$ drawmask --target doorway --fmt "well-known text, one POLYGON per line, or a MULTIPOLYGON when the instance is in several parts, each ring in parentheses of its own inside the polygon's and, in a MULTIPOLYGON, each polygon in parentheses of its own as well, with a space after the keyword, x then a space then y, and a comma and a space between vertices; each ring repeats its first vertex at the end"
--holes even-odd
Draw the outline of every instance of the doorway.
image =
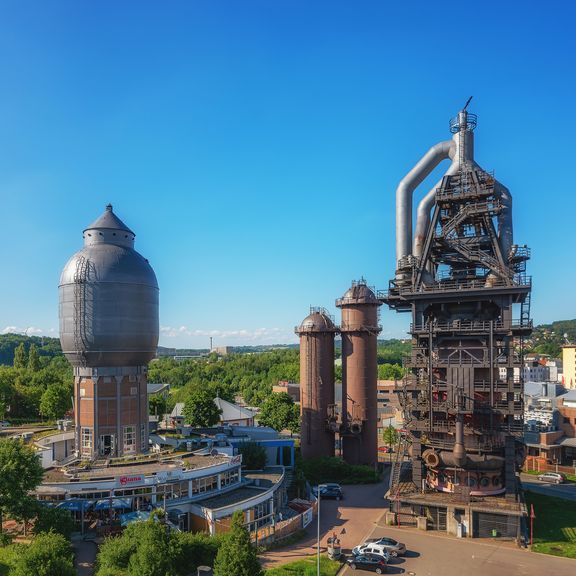
POLYGON ((115 443, 113 434, 107 434, 103 435, 100 435, 99 452, 100 456, 109 456, 114 454, 115 443))

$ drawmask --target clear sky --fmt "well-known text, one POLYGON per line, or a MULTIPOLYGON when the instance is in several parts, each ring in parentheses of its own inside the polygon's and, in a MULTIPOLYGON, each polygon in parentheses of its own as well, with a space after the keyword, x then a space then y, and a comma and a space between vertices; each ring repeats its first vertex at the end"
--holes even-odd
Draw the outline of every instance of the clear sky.
MULTIPOLYGON (((310 305, 323 305, 336 315, 334 301, 360 276, 381 289, 395 273, 394 196, 397 183, 430 146, 449 137, 448 121, 472 94, 471 111, 479 115, 475 159, 508 187, 514 196, 515 242, 532 246, 533 314, 536 323, 576 317, 575 207, 576 4, 565 0, 456 2, 443 1, 321 0, 46 1, 3 0, 0 5, 0 243, 1 249, 0 330, 58 335, 58 276, 67 259, 82 246, 82 230, 112 202, 117 214, 137 233, 136 248, 152 262, 160 284, 161 345, 206 347, 211 333, 215 345, 296 342, 293 329, 306 315, 310 305)), ((383 337, 403 337, 411 319, 382 309, 383 337)))

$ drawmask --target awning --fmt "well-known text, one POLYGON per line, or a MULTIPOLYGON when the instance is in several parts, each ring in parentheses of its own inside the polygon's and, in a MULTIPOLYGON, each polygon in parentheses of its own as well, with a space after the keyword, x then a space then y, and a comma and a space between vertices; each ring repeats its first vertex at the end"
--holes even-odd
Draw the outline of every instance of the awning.
POLYGON ((75 511, 79 512, 83 510, 85 511, 90 509, 94 503, 93 501, 78 499, 73 499, 69 500, 66 500, 58 504, 57 507, 58 508, 71 511, 75 511))
POLYGON ((150 518, 150 513, 143 511, 134 511, 136 512, 131 512, 119 515, 121 526, 126 526, 134 522, 145 521, 150 518))
POLYGON ((108 509, 111 507, 114 509, 131 509, 131 503, 126 499, 117 498, 113 498, 110 504, 110 499, 106 499, 98 500, 95 505, 95 510, 103 510, 108 509))

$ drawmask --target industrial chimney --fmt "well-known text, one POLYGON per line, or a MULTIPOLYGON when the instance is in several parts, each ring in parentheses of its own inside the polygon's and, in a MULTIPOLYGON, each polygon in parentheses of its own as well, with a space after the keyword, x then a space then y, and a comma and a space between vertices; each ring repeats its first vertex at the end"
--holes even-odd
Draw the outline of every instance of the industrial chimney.
POLYGON ((335 407, 334 380, 334 339, 338 330, 329 314, 322 308, 311 308, 310 313, 294 331, 300 336, 300 377, 301 437, 301 454, 304 459, 310 458, 334 456, 335 436, 337 429, 337 417, 335 407))
POLYGON ((335 303, 342 311, 341 333, 342 337, 342 416, 341 435, 343 451, 343 457, 348 463, 373 465, 378 462, 377 447, 377 337, 381 329, 379 325, 378 316, 380 303, 375 294, 363 279, 357 282, 353 282, 351 288, 335 303))

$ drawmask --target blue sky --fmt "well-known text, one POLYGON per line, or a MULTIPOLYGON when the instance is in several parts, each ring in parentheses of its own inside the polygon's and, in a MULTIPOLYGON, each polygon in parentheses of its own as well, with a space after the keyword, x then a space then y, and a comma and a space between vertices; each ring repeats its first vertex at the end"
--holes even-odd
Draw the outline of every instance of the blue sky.
MULTIPOLYGON (((574 249, 575 187, 574 182, 576 57, 575 6, 567 1, 431 2, 248 0, 81 2, 4 0, 0 5, 0 233, 2 268, 0 287, 0 331, 30 329, 30 333, 58 334, 58 276, 67 259, 82 245, 82 230, 112 202, 118 215, 137 233, 136 247, 153 264, 161 289, 161 345, 205 347, 212 333, 215 345, 296 341, 292 328, 307 314, 309 305, 323 305, 335 314, 334 302, 354 279, 364 276, 370 284, 384 289, 394 272, 394 193, 398 182, 430 145, 449 137, 448 121, 472 94, 471 111, 479 115, 475 158, 509 187, 514 197, 515 241, 533 248, 530 271, 534 277, 533 316, 537 323, 576 317, 574 249)), ((383 337, 404 336, 410 318, 382 309, 383 337)))

